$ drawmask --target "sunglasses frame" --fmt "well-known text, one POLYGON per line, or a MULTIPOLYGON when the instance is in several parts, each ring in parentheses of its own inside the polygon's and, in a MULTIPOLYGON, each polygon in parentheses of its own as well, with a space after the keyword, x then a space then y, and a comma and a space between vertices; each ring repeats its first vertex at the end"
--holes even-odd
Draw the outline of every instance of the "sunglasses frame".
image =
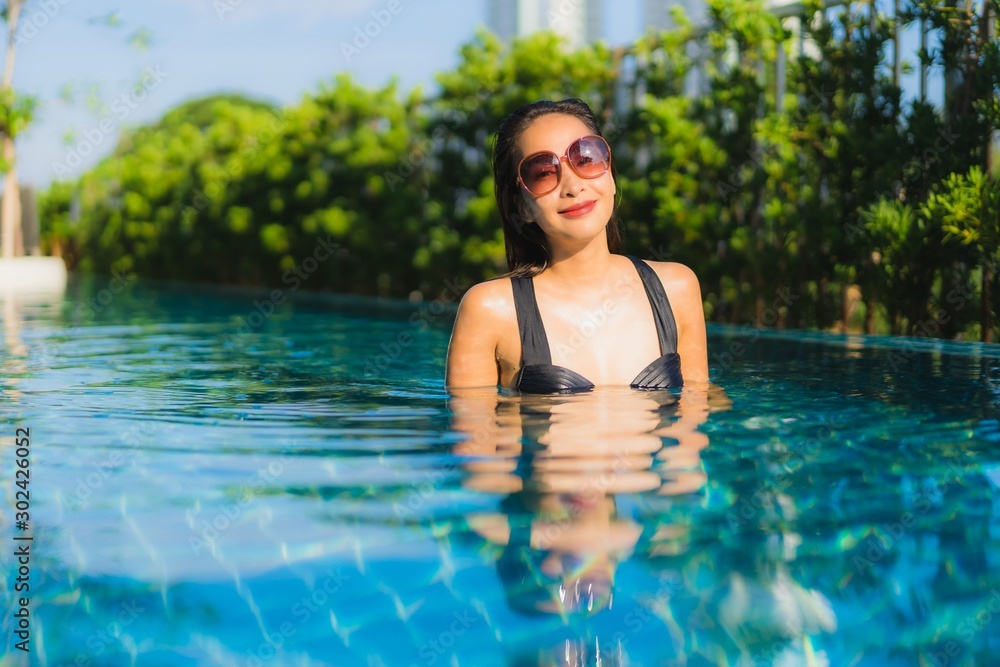
POLYGON ((552 151, 540 151, 526 156, 518 163, 517 172, 517 180, 521 187, 534 197, 541 197, 551 193, 557 189, 562 178, 562 166, 563 160, 575 174, 581 178, 588 180, 599 178, 610 171, 611 163, 611 148, 607 141, 599 135, 592 134, 582 136, 570 143, 561 157, 552 151), (601 173, 594 176, 586 176, 580 173, 569 159, 569 151, 577 144, 586 139, 596 139, 605 146, 607 154, 607 159, 605 168, 601 173), (556 157, 557 179, 555 185, 550 190, 540 193, 533 192, 525 183, 521 175, 521 170, 525 162, 541 155, 548 155, 556 157))

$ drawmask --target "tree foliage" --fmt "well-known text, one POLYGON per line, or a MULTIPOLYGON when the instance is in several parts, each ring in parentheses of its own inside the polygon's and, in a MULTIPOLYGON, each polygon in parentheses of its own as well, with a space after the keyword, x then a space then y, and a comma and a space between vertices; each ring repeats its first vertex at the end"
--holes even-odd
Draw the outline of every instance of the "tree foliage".
POLYGON ((861 287, 866 330, 914 333, 946 303, 949 289, 976 289, 983 313, 952 312, 941 335, 991 332, 990 270, 997 260, 996 178, 988 171, 991 138, 999 123, 1000 55, 985 26, 996 32, 996 0, 971 7, 911 0, 900 22, 869 14, 869 4, 822 11, 818 1, 807 7, 802 36, 762 8, 760 0, 710 0, 707 26, 696 28, 681 18, 678 29, 646 35, 625 50, 598 44, 572 51, 548 32, 504 44, 485 30, 463 47, 456 68, 438 75, 436 94, 400 91, 394 83, 372 91, 341 75, 284 110, 240 97, 219 96, 184 104, 155 124, 125 133, 112 155, 75 182, 55 183, 43 203, 48 242, 80 269, 104 272, 121 263, 143 276, 256 285, 306 284, 308 288, 383 295, 437 294, 445 284, 467 285, 504 271, 503 241, 493 199, 489 152, 493 133, 510 110, 530 101, 575 96, 587 101, 599 116, 612 147, 621 180, 619 209, 628 251, 650 258, 687 262, 701 278, 708 313, 715 321, 845 329, 858 324, 845 295, 852 286, 861 287), (920 55, 928 65, 946 68, 949 94, 942 109, 920 100, 906 104, 888 63, 894 32, 920 19, 942 35, 947 48, 920 55), (783 53, 788 85, 779 88, 775 65, 783 53), (780 293, 795 296, 771 308, 780 293))

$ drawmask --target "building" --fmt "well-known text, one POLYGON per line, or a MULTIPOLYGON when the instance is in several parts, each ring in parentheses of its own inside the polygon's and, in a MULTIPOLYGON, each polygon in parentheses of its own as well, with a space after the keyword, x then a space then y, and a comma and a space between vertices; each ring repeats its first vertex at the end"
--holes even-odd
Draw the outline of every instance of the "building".
POLYGON ((657 30, 669 29, 675 26, 672 17, 673 7, 679 6, 695 26, 703 23, 706 17, 706 5, 704 0, 644 0, 644 25, 646 30, 652 29, 657 30))
MULTIPOLYGON (((680 7, 695 27, 705 27, 709 20, 707 4, 705 0, 644 0, 644 10, 645 30, 663 30, 675 27, 672 13, 674 7, 680 7)), ((795 53, 818 57, 818 51, 812 43, 804 39, 798 14, 802 11, 804 4, 803 0, 765 0, 765 6, 772 13, 780 18, 784 27, 791 30, 796 44, 795 53)), ((685 80, 685 92, 692 97, 707 92, 709 83, 697 53, 691 53, 696 63, 685 80)), ((782 103, 786 84, 785 77, 785 66, 788 55, 784 50, 779 50, 778 59, 775 65, 775 75, 779 108, 782 103)), ((824 5, 828 7, 844 4, 847 0, 824 0, 824 5)))
POLYGON ((565 38, 570 48, 578 48, 597 41, 602 37, 600 0, 488 0, 488 16, 489 28, 504 40, 528 35, 537 31, 550 30, 565 38))
MULTIPOLYGON (((657 30, 673 28, 672 11, 675 6, 679 6, 695 26, 702 24, 707 20, 707 5, 705 0, 644 0, 644 25, 647 29, 651 28, 657 30)), ((784 17, 795 15, 802 9, 804 4, 802 0, 766 0, 765 5, 774 13, 779 16, 784 17)), ((838 1, 832 2, 827 0, 826 5, 842 4, 838 1)))

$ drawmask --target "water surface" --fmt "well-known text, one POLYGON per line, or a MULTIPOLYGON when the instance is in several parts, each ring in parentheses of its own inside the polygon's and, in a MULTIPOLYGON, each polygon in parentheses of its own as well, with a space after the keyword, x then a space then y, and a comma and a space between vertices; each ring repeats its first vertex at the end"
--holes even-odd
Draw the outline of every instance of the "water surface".
POLYGON ((5 610, 3 665, 568 665, 996 665, 1000 648, 1000 346, 710 327, 711 394, 605 390, 581 396, 526 398, 487 391, 447 395, 441 378, 452 314, 446 307, 328 296, 290 299, 266 315, 265 294, 138 282, 111 296, 103 279, 74 279, 64 297, 4 300, 0 456, 5 503, 0 597, 5 610), (31 661, 13 647, 16 564, 11 556, 14 535, 31 535, 31 661), (21 532, 14 525, 16 427, 31 428, 30 526, 21 532))

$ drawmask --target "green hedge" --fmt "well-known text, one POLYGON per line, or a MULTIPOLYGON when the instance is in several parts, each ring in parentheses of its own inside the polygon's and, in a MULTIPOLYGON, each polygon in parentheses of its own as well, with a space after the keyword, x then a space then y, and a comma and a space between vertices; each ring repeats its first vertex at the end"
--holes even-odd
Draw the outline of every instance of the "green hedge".
MULTIPOLYGON (((116 265, 148 277, 400 296, 419 291, 431 299, 446 284, 464 286, 504 271, 503 243, 493 201, 488 145, 505 114, 528 101, 576 96, 590 103, 603 121, 618 163, 627 249, 644 257, 685 262, 699 274, 711 320, 921 334, 932 321, 940 336, 987 336, 997 304, 998 178, 988 173, 990 137, 1000 123, 1000 51, 996 40, 977 40, 985 15, 948 20, 964 10, 920 1, 906 4, 907 22, 924 17, 948 44, 967 44, 965 59, 946 51, 927 55, 929 65, 949 68, 949 93, 943 110, 922 102, 903 105, 891 72, 892 23, 880 16, 872 28, 866 7, 806 25, 807 55, 798 56, 798 40, 754 0, 717 0, 710 3, 710 29, 700 33, 689 26, 645 37, 624 51, 599 44, 571 52, 553 35, 544 33, 505 44, 484 31, 463 47, 457 68, 438 75, 439 92, 400 91, 394 83, 372 91, 341 75, 292 107, 280 109, 239 97, 219 96, 183 104, 156 124, 125 133, 113 155, 76 181, 55 183, 42 201, 45 241, 77 270, 107 272, 116 265), (787 55, 787 87, 779 102, 774 63, 781 48, 787 55), (684 87, 698 58, 705 94, 689 98, 684 87)), ((985 18, 997 29, 995 0, 985 18)))

